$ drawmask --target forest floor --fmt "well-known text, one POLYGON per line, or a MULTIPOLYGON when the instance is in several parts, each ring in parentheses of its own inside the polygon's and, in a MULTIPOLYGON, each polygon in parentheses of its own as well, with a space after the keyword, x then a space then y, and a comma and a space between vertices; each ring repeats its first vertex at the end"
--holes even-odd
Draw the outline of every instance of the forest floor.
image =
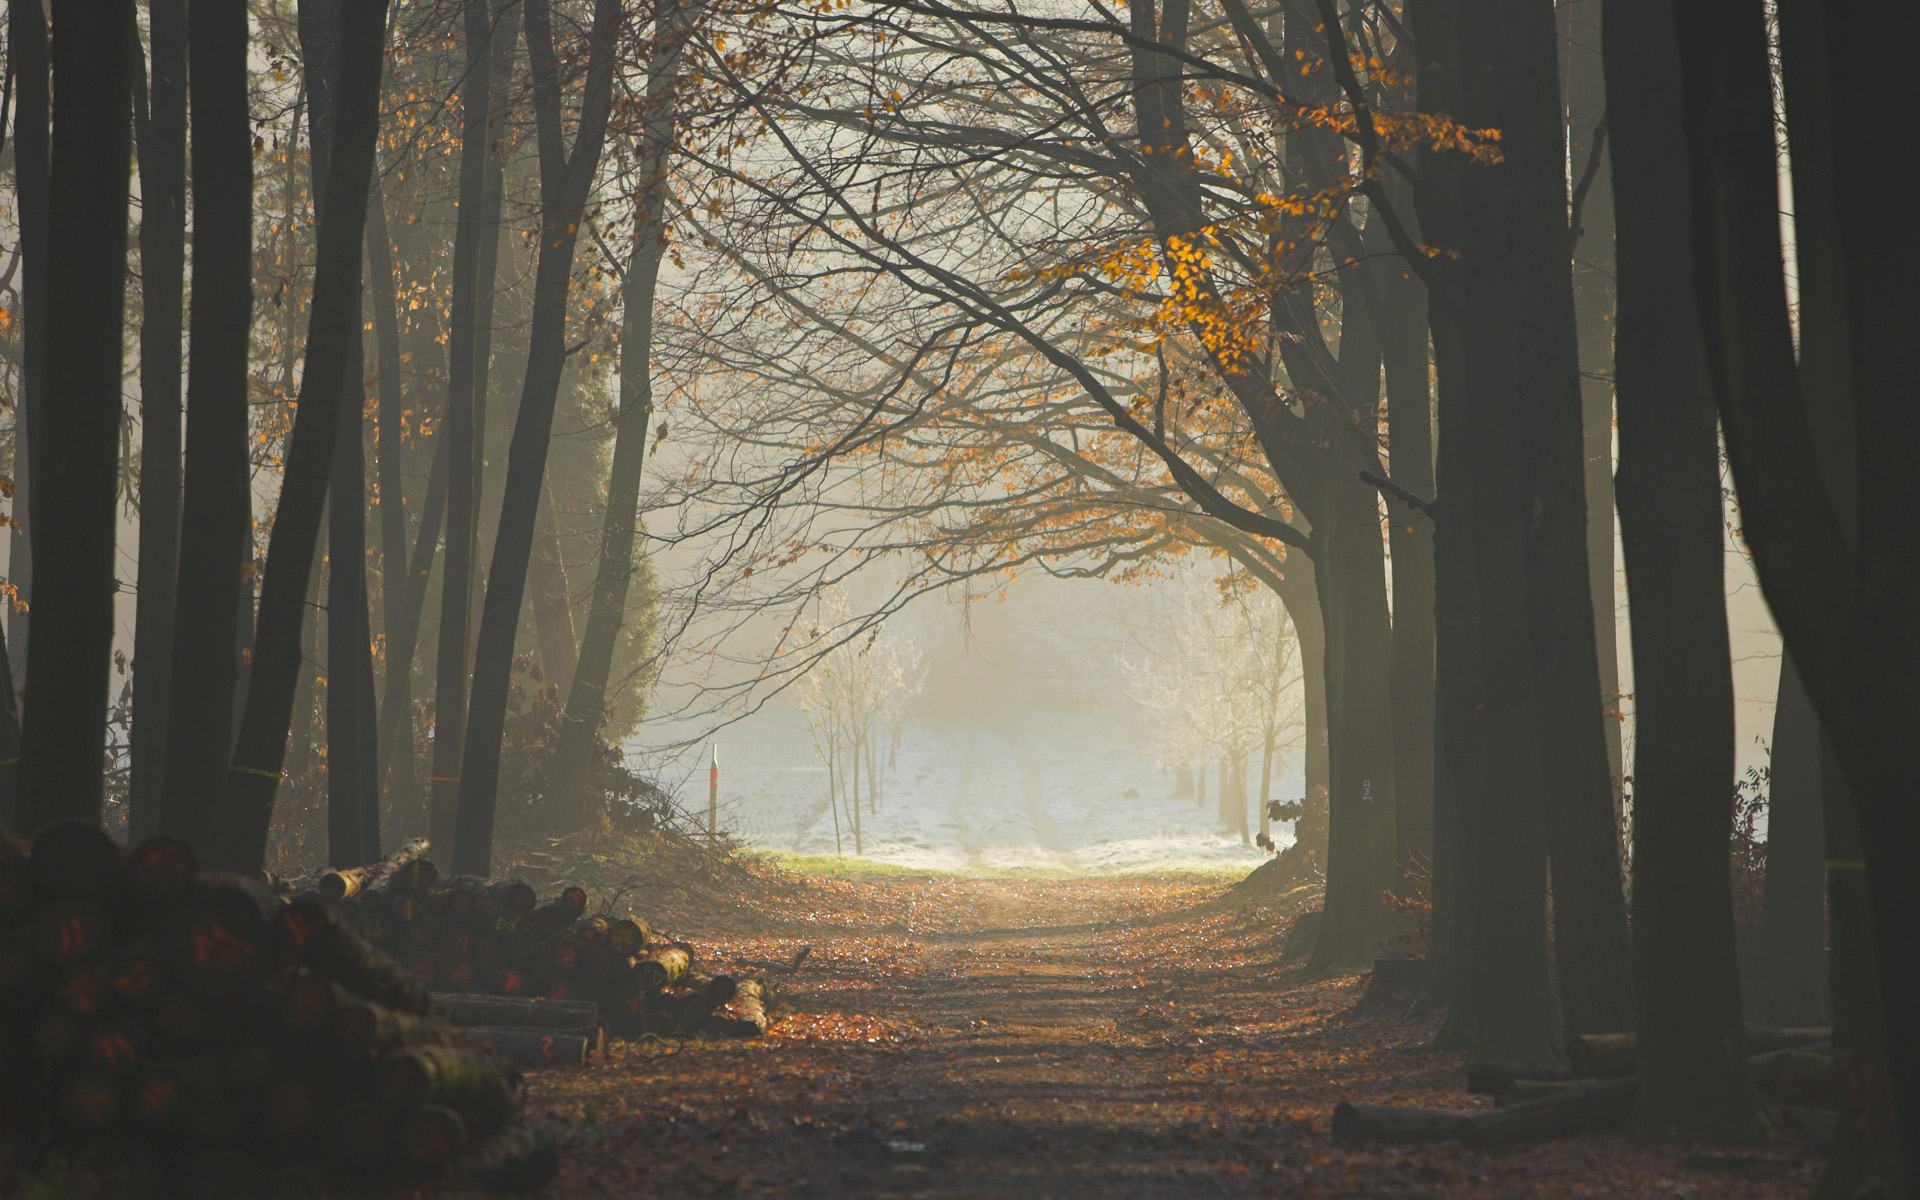
POLYGON ((1490 1155, 1451 1146, 1344 1149, 1329 1142, 1329 1114, 1341 1099, 1470 1109, 1486 1102, 1462 1093, 1463 1059, 1423 1049, 1438 1018, 1400 1020, 1404 1003, 1361 1009, 1364 975, 1320 975, 1280 962, 1283 931, 1299 900, 1242 901, 1219 876, 1106 876, 1048 879, 911 874, 801 874, 761 865, 722 917, 674 924, 711 970, 812 952, 778 993, 778 1025, 756 1042, 624 1043, 591 1068, 530 1076, 529 1106, 576 1120, 586 1131, 546 1195, 563 1198, 689 1196, 1135 1198, 1221 1194, 1297 1197, 1788 1197, 1808 1194, 1822 1164, 1806 1145, 1789 1140, 1741 1155, 1594 1136, 1490 1155))

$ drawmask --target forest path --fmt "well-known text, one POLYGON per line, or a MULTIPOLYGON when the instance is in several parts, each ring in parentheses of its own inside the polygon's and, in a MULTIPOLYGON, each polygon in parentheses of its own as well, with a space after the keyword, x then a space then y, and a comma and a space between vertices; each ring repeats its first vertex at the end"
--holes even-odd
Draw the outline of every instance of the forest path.
POLYGON ((532 1077, 530 1102, 594 1124, 548 1194, 561 1197, 795 1196, 1126 1200, 1203 1195, 1314 1197, 1705 1196, 1781 1198, 1806 1194, 1818 1160, 1783 1150, 1755 1171, 1706 1173, 1684 1169, 1680 1150, 1595 1137, 1491 1157, 1449 1146, 1350 1150, 1329 1145, 1326 1120, 1340 1098, 1469 1108, 1480 1101, 1459 1093, 1460 1059, 1422 1050, 1433 1021, 1398 1023, 1394 1007, 1361 1012, 1362 976, 1312 977, 1276 961, 1285 920, 1300 901, 1244 906, 1226 899, 1220 878, 1116 876, 1058 879, 891 875, 787 877, 761 919, 679 931, 711 951, 708 970, 812 948, 804 968, 782 986, 776 1029, 758 1042, 618 1046, 600 1066, 532 1077))

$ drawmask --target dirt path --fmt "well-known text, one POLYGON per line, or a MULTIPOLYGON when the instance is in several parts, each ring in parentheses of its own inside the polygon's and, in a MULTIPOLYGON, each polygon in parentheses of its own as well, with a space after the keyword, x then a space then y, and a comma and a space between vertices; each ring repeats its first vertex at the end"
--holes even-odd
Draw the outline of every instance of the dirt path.
POLYGON ((1819 1163, 1791 1142, 1757 1153, 1733 1170, 1689 1169, 1683 1149, 1598 1137, 1490 1157, 1452 1147, 1351 1151, 1330 1146, 1326 1119, 1339 1098, 1466 1107, 1458 1058, 1422 1050, 1431 1021, 1399 1022, 1396 1011, 1356 1012, 1363 980, 1352 975, 1319 980, 1277 962, 1282 911, 1221 905, 1219 881, 1120 877, 1046 881, 897 877, 813 880, 793 887, 753 928, 685 932, 715 950, 714 963, 774 958, 811 944, 812 958, 781 995, 784 1017, 772 1036, 751 1044, 621 1047, 602 1066, 536 1080, 533 1101, 591 1126, 551 1194, 565 1196, 690 1196, 1132 1198, 1208 1195, 1421 1197, 1646 1196, 1784 1197, 1806 1195, 1819 1163))

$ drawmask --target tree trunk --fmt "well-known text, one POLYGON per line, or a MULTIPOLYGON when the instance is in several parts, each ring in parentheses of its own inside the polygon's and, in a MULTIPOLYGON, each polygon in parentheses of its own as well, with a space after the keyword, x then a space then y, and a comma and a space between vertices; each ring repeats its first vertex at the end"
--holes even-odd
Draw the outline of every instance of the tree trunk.
POLYGON ((569 587, 560 551, 552 488, 547 486, 541 489, 530 568, 534 620, 544 682, 559 692, 567 687, 575 668, 576 644, 574 640, 569 587))
POLYGON ((418 798, 413 721, 412 665, 416 655, 420 627, 447 504, 450 468, 449 438, 442 433, 435 436, 435 448, 418 530, 404 579, 393 579, 390 585, 401 591, 402 599, 396 628, 389 630, 386 653, 387 679, 379 713, 380 724, 378 769, 389 808, 397 812, 412 813, 418 798))
POLYGON ((12 673, 3 634, 0 634, 0 827, 17 829, 18 787, 18 769, 20 749, 20 722, 12 679, 12 673))
POLYGON ((1525 445, 1523 530, 1527 617, 1542 772, 1539 779, 1552 871, 1555 954, 1565 1025, 1569 1032, 1622 1030, 1632 1021, 1631 957, 1604 726, 1597 698, 1602 694, 1589 567, 1581 401, 1573 303, 1566 258, 1567 220, 1566 150, 1551 7, 1515 0, 1500 6, 1501 145, 1511 196, 1516 328, 1509 330, 1525 445))
MULTIPOLYGON (((1396 889, 1405 892, 1407 867, 1429 865, 1433 853, 1435 762, 1435 556, 1433 520, 1396 498, 1385 496, 1393 576, 1392 678, 1396 822, 1396 889)), ((1434 496, 1433 406, 1430 380, 1425 290, 1405 264, 1385 257, 1373 269, 1380 299, 1378 307, 1388 411, 1388 436, 1392 479, 1415 495, 1434 496)), ((1401 211, 1408 211, 1404 195, 1395 195, 1401 211)))
POLYGON ((319 645, 320 623, 317 616, 308 620, 305 614, 317 614, 319 607, 321 571, 316 561, 310 568, 301 629, 301 657, 290 717, 289 743, 284 764, 288 776, 304 776, 312 769, 311 749, 316 725, 314 717, 314 697, 321 654, 319 645))
POLYGON ((1641 1088, 1635 1124, 1649 1135, 1686 1141, 1751 1142, 1764 1134, 1747 1063, 1727 857, 1734 770, 1734 705, 1724 593, 1722 514, 1715 425, 1703 338, 1694 304, 1686 210, 1684 135, 1671 119, 1681 100, 1672 0, 1610 0, 1604 52, 1610 81, 1620 314, 1616 354, 1620 460, 1616 489, 1631 609, 1637 721, 1634 809, 1635 980, 1641 1088))
MULTIPOLYGON (((1427 296, 1426 313, 1434 367, 1437 438, 1435 449, 1434 605, 1435 613, 1434 794, 1431 937, 1425 995, 1431 1000, 1454 999, 1456 1010, 1464 1014, 1462 894, 1463 869, 1459 797, 1479 795, 1480 746, 1478 604, 1473 541, 1471 418, 1460 320, 1439 297, 1427 296)), ((1461 111, 1460 55, 1455 0, 1410 0, 1405 12, 1422 50, 1423 65, 1417 83, 1417 107, 1421 113, 1454 115, 1461 111)), ((1424 239, 1437 246, 1457 248, 1462 244, 1461 185, 1466 161, 1456 153, 1422 150, 1419 155, 1413 201, 1424 239)), ((1432 264, 1459 294, 1461 281, 1457 261, 1441 255, 1432 264)))
MULTIPOLYGON (((376 452, 377 496, 381 530, 379 568, 382 602, 382 629, 390 654, 396 646, 407 581, 408 552, 404 506, 403 435, 405 399, 401 382, 399 332, 397 305, 398 280, 394 264, 394 248, 387 229, 382 192, 377 179, 369 197, 366 237, 369 285, 372 300, 378 406, 376 452)), ((411 674, 411 653, 401 672, 411 674)), ((411 730, 409 721, 406 732, 410 741, 411 730)))
POLYGON ((1892 1082, 1887 1040, 1888 1027, 1876 976, 1872 907, 1864 871, 1865 850, 1846 781, 1830 743, 1822 739, 1820 770, 1828 802, 1823 811, 1830 951, 1828 977, 1832 1001, 1834 1060, 1840 1077, 1835 1142, 1815 1195, 1822 1200, 1848 1200, 1861 1195, 1910 1196, 1903 1182, 1912 1175, 1903 1162, 1898 1125, 1891 1106, 1892 1082))
POLYGON ((1342 471, 1331 471, 1324 490, 1324 511, 1315 519, 1314 536, 1322 550, 1316 559, 1316 574, 1326 632, 1325 666, 1330 785, 1325 914, 1311 960, 1316 968, 1370 959, 1374 943, 1389 931, 1390 911, 1381 898, 1392 888, 1395 875, 1392 722, 1391 684, 1392 643, 1376 492, 1342 471))
MULTIPOLYGON (((509 102, 511 69, 518 36, 509 21, 511 3, 503 3, 496 10, 490 48, 492 61, 487 155, 479 208, 473 358, 474 464, 472 486, 474 501, 473 533, 469 577, 469 614, 481 610, 486 579, 479 569, 485 549, 481 539, 486 508, 485 468, 489 460, 488 417, 496 399, 490 385, 495 312, 498 295, 496 284, 504 195, 504 150, 508 140, 501 134, 512 114, 509 102)), ((479 631, 469 616, 467 656, 471 663, 479 631)))
POLYGON ((182 444, 181 335, 183 325, 188 33, 185 0, 165 0, 150 10, 151 94, 146 145, 140 159, 142 214, 140 230, 141 287, 140 402, 141 442, 140 509, 128 808, 130 840, 137 842, 158 832, 171 683, 172 649, 181 531, 182 444))
POLYGON ((1622 725, 1618 668, 1613 479, 1614 404, 1613 351, 1615 305, 1614 264, 1614 206, 1611 172, 1602 129, 1608 113, 1600 45, 1604 0, 1559 6, 1564 25, 1569 165, 1576 184, 1586 177, 1598 146, 1598 161, 1581 204, 1578 226, 1569 230, 1574 243, 1572 273, 1580 380, 1587 522, 1588 570, 1601 690, 1600 701, 1617 824, 1623 789, 1622 725))
POLYGON ((59 465, 34 479, 36 613, 29 635, 28 661, 58 666, 32 673, 25 712, 18 812, 20 828, 30 831, 61 817, 100 820, 103 797, 102 757, 114 628, 115 542, 118 496, 130 134, 131 0, 56 4, 51 58, 62 100, 55 114, 50 177, 48 262, 61 266, 46 282, 43 407, 33 453, 41 463, 59 465))
POLYGON ((559 384, 565 358, 565 316, 574 247, 606 131, 618 0, 596 0, 585 91, 573 151, 565 152, 559 82, 553 53, 550 9, 545 0, 526 0, 526 35, 532 72, 542 176, 542 221, 526 376, 512 439, 476 654, 469 738, 461 764, 462 783, 452 862, 456 872, 485 875, 490 871, 500 747, 511 680, 512 659, 559 384))
MULTIPOLYGON (((357 370, 347 380, 329 491, 328 514, 329 569, 327 594, 328 652, 327 657, 328 801, 329 863, 339 869, 379 859, 379 795, 375 785, 376 763, 369 755, 365 727, 374 717, 363 710, 368 699, 362 677, 371 677, 371 650, 366 580, 363 430, 364 386, 357 370)), ((357 310, 348 363, 362 363, 360 319, 357 310)))
MULTIPOLYGON (((371 674, 371 635, 366 586, 366 525, 364 439, 365 382, 361 290, 356 286, 350 323, 351 335, 328 499, 327 689, 329 862, 339 868, 379 859, 379 807, 366 731, 372 717, 363 711, 366 699, 363 677, 371 674)), ((300 32, 307 86, 313 192, 324 197, 333 137, 333 83, 338 74, 340 6, 337 0, 302 0, 300 32)), ((361 206, 371 205, 371 188, 361 206)))
POLYGON ((31 624, 33 493, 37 474, 30 469, 39 449, 44 408, 48 265, 50 250, 50 60, 45 6, 18 3, 9 6, 8 57, 14 80, 13 143, 21 273, 21 365, 13 476, 17 494, 11 517, 7 638, 14 655, 15 687, 25 687, 31 624))
MULTIPOLYGON (((1477 743, 1471 756, 1481 769, 1476 791, 1458 789, 1463 837, 1463 904, 1467 926, 1467 1036, 1475 1058, 1519 1063, 1551 1063, 1559 1058, 1559 1022, 1549 977, 1546 937, 1546 818, 1540 796, 1542 749, 1526 563, 1528 408, 1537 378, 1517 352, 1515 330, 1529 322, 1528 306, 1541 300, 1527 289, 1520 254, 1531 213, 1527 212, 1525 118, 1532 88, 1551 87, 1551 77, 1542 80, 1532 35, 1551 12, 1524 13, 1507 0, 1463 0, 1457 8, 1463 118, 1473 124, 1522 135, 1519 155, 1507 154, 1501 166, 1468 166, 1462 174, 1463 289, 1471 314, 1463 345, 1469 408, 1463 422, 1472 462, 1471 529, 1478 603, 1480 684, 1477 743)), ((1443 410, 1442 455, 1448 438, 1443 410)))
POLYGON ((625 621, 639 519, 639 493, 652 408, 651 380, 654 294, 666 242, 664 214, 679 54, 699 7, 665 4, 656 17, 656 50, 648 69, 647 115, 638 171, 640 182, 635 239, 623 276, 619 407, 599 556, 592 598, 549 773, 549 802, 576 828, 594 816, 584 780, 607 708, 606 691, 620 631, 625 621))
POLYGON ((448 499, 435 691, 433 761, 430 788, 430 842, 452 850, 462 793, 461 767, 465 741, 468 688, 467 658, 476 523, 476 411, 486 400, 475 388, 478 295, 492 292, 492 281, 478 278, 483 238, 498 231, 483 228, 482 200, 488 157, 488 121, 491 80, 491 40, 506 8, 484 0, 465 0, 466 83, 461 89, 463 133, 459 183, 459 217, 455 238, 450 322, 448 387, 443 434, 448 444, 448 499))
POLYGON ((1827 857, 1824 832, 1820 734, 1817 716, 1789 657, 1783 654, 1771 753, 1763 909, 1758 942, 1758 977, 1754 982, 1756 1018, 1774 1026, 1815 1025, 1827 1021, 1825 863, 1827 857))
POLYGON ((349 371, 362 369, 351 360, 359 297, 365 213, 377 137, 386 4, 375 1, 343 5, 340 35, 340 72, 332 109, 334 131, 316 239, 316 267, 301 390, 263 576, 249 692, 211 865, 255 872, 263 862, 300 666, 304 595, 315 552, 349 371))
MULTIPOLYGON (((1779 6, 1780 51, 1792 156, 1796 246, 1801 297, 1797 373, 1814 461, 1831 502, 1836 535, 1853 552, 1861 547, 1861 450, 1855 403, 1847 259, 1840 239, 1840 153, 1830 132, 1836 100, 1830 76, 1829 31, 1819 6, 1797 0, 1779 6)), ((1899 993, 1886 976, 1887 941, 1880 937, 1867 862, 1874 857, 1863 837, 1859 805, 1833 739, 1822 730, 1820 772, 1826 866, 1830 987, 1836 1063, 1844 1079, 1834 1145, 1816 1195, 1837 1198, 1868 1194, 1905 1195, 1920 1166, 1912 1145, 1916 1124, 1910 1092, 1896 1121, 1894 1073, 1886 1006, 1899 993)), ((1890 952, 1909 954, 1911 942, 1890 952)), ((1879 653, 1879 646, 1853 652, 1879 653)))

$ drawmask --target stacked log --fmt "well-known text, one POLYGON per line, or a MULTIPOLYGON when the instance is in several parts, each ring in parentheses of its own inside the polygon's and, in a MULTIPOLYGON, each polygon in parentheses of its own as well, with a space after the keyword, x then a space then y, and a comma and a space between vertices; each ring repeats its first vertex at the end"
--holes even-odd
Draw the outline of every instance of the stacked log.
MULTIPOLYGON (((293 1188, 303 1176, 354 1188, 431 1181, 472 1151, 475 1177, 523 1179, 553 1158, 551 1137, 519 1134, 520 1083, 517 1071, 446 1017, 416 979, 315 896, 286 901, 251 879, 200 870, 190 847, 158 837, 124 852, 98 826, 66 821, 45 829, 29 847, 0 837, 0 1097, 0 1192, 8 1170, 61 1172, 68 1186, 106 1195, 219 1197, 293 1188)), ((343 886, 344 898, 404 874, 405 859, 343 886)))
POLYGON ((716 1015, 739 991, 731 978, 698 973, 691 944, 662 938, 640 915, 589 914, 585 889, 569 885, 544 898, 525 881, 440 876, 421 845, 411 845, 393 861, 320 876, 310 896, 293 901, 307 915, 321 914, 354 931, 406 969, 411 985, 453 1007, 452 1018, 521 1066, 575 1065, 600 1050, 599 1028, 616 1037, 718 1035, 753 1036, 766 1030, 765 990, 755 991, 750 1014, 716 1015), (487 1008, 486 998, 508 1002, 487 1008))

